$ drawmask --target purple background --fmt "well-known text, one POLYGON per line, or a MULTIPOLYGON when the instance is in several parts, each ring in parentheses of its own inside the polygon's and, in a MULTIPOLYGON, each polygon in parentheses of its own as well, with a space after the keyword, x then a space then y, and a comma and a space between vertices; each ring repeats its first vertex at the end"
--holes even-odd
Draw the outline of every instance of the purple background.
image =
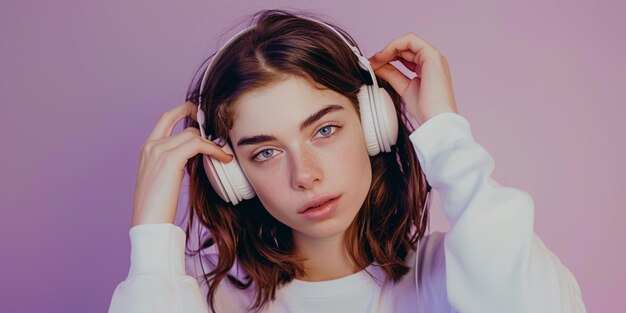
MULTIPOLYGON (((470 121, 475 137, 497 160, 493 178, 503 185, 527 190, 535 200, 535 230, 577 277, 589 312, 606 312, 619 307, 626 285, 624 239, 626 214, 621 208, 625 192, 623 159, 626 149, 623 96, 626 79, 623 1, 525 1, 518 4, 493 1, 384 2, 342 1, 265 1, 263 6, 254 1, 1 1, 0 6, 0 156, 0 248, 0 312, 106 312, 115 286, 125 278, 129 265, 129 229, 139 149, 162 112, 181 102, 195 69, 224 39, 220 35, 260 8, 291 7, 314 10, 327 15, 353 35, 368 57, 394 38, 411 30, 438 48, 449 60, 459 112, 470 121)), ((432 230, 447 230, 446 219, 436 204, 432 230)), ((187 203, 184 187, 180 205, 187 203)))

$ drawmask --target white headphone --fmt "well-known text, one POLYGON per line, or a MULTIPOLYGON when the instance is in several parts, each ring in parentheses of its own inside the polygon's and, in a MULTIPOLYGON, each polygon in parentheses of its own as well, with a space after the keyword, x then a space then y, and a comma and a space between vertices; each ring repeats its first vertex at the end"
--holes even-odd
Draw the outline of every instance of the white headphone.
MULTIPOLYGON (((373 70, 368 59, 364 57, 356 47, 351 45, 340 32, 324 22, 302 17, 305 19, 313 21, 325 26, 337 34, 356 55, 362 68, 370 73, 374 85, 363 85, 357 95, 359 105, 361 121, 367 150, 370 156, 374 156, 381 151, 390 152, 397 139, 398 129, 397 115, 392 99, 385 89, 379 87, 373 70)), ((254 198, 255 193, 235 158, 230 163, 223 163, 207 155, 203 155, 203 165, 208 178, 216 193, 226 202, 230 202, 234 205, 238 204, 241 200, 254 198)), ((200 88, 197 115, 197 119, 202 137, 210 140, 205 133, 205 113, 201 108, 204 86, 212 65, 215 60, 219 59, 224 50, 234 41, 246 32, 256 26, 251 26, 239 32, 222 46, 210 61, 203 75, 200 88)), ((223 147, 224 152, 235 155, 232 149, 227 142, 223 147)))

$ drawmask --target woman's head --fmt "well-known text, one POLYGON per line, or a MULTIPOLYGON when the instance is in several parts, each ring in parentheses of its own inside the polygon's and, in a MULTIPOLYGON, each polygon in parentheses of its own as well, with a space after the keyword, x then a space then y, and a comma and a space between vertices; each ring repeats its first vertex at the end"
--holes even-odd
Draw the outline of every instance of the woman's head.
POLYGON ((371 164, 366 148, 358 112, 350 99, 330 89, 315 88, 309 81, 298 76, 289 76, 285 79, 244 93, 231 105, 232 125, 229 136, 239 163, 264 207, 273 217, 290 228, 297 248, 306 242, 342 237, 364 202, 372 180, 371 164), (304 215, 304 210, 311 206, 310 202, 321 197, 337 198, 337 207, 332 214, 313 215, 311 210, 304 215))
MULTIPOLYGON (((211 287, 226 277, 243 289, 255 283, 257 295, 255 306, 259 307, 274 297, 276 287, 304 274, 302 259, 297 253, 297 243, 303 240, 341 236, 353 261, 362 269, 373 262, 378 263, 392 280, 397 281, 407 270, 403 260, 425 228, 419 223, 425 201, 426 182, 408 138, 409 131, 401 122, 397 142, 391 152, 369 157, 366 150, 358 112, 357 93, 362 85, 372 83, 368 72, 359 67, 357 57, 343 41, 327 27, 284 11, 263 11, 255 16, 256 26, 236 39, 213 62, 202 91, 199 80, 190 90, 187 99, 195 102, 202 93, 201 106, 207 115, 206 132, 228 140, 235 152, 239 163, 258 196, 234 206, 222 201, 210 186, 203 170, 201 155, 191 160, 186 167, 190 177, 190 229, 194 216, 211 232, 204 245, 216 244, 220 255, 216 269, 207 275, 211 287), (313 220, 300 213, 310 200, 322 196, 338 197, 336 211, 324 220, 313 220), (236 259, 240 266, 249 274, 249 279, 242 282, 226 275, 236 259), (318 119, 301 128, 303 121, 318 113, 318 119)), ((401 113, 401 98, 382 80, 381 85, 391 94, 397 112, 401 113)), ((187 119, 186 126, 198 126, 193 120, 187 119)), ((211 288, 208 296, 212 299, 215 288, 211 288)), ((354 44, 345 32, 338 30, 354 44)))

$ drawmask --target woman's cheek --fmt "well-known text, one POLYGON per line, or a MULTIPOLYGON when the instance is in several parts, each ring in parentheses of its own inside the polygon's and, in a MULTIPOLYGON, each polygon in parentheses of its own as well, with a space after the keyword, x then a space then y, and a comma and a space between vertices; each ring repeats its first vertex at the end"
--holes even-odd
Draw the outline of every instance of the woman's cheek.
POLYGON ((279 206, 275 201, 279 201, 281 197, 284 198, 284 180, 280 177, 284 177, 282 169, 274 163, 269 167, 264 167, 263 165, 257 166, 249 164, 245 173, 257 196, 265 208, 266 207, 271 213, 272 209, 279 206))

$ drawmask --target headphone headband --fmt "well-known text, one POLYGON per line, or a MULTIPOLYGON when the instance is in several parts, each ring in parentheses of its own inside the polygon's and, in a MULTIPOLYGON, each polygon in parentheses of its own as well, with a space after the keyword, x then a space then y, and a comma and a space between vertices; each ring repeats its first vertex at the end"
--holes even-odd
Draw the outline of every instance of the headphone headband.
MULTIPOLYGON (((223 53, 233 42, 244 34, 257 26, 258 25, 253 25, 242 30, 232 37, 223 45, 219 49, 209 63, 205 70, 203 75, 199 92, 199 97, 197 113, 197 119, 202 137, 211 140, 206 135, 204 130, 205 124, 205 114, 201 107, 202 101, 202 93, 209 73, 215 60, 219 59, 223 53)), ((353 52, 357 57, 359 63, 364 70, 367 70, 371 77, 373 83, 373 87, 377 90, 379 87, 373 70, 368 59, 363 56, 358 48, 350 43, 338 30, 324 22, 307 17, 299 17, 322 25, 334 32, 353 52)))

